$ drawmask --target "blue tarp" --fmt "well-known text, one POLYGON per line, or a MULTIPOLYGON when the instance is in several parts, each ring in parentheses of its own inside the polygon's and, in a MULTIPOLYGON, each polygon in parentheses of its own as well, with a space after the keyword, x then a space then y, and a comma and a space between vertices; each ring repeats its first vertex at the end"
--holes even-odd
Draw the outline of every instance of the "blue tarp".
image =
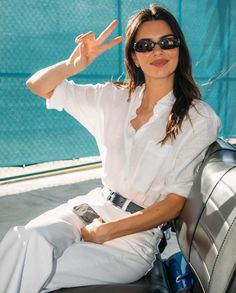
MULTIPOLYGON (((140 9, 149 6, 150 1, 140 0, 46 0, 11 0, 1 0, 0 11, 0 118, 0 166, 9 166, 33 164, 41 162, 89 156, 99 154, 93 139, 82 126, 67 114, 45 110, 45 101, 31 94, 25 87, 25 82, 29 76, 39 69, 68 58, 75 45, 74 40, 76 35, 92 30, 98 35, 113 19, 118 18, 120 22, 113 36, 120 34, 125 35, 125 27, 129 16, 140 9)), ((221 118, 222 122, 221 136, 228 138, 236 138, 236 121, 235 117, 236 95, 236 1, 232 0, 200 0, 196 1, 182 0, 157 1, 172 11, 177 18, 184 32, 192 55, 194 76, 200 87, 204 98, 214 108, 221 118)), ((92 83, 103 82, 124 77, 123 55, 124 45, 119 45, 102 55, 85 71, 74 78, 77 83, 92 83)))

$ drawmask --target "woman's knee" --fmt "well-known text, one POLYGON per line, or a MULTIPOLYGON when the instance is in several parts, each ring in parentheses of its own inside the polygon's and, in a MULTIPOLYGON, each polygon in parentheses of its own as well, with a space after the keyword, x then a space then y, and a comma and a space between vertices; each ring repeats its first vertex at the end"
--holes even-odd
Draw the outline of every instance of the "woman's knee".
POLYGON ((28 230, 31 235, 31 237, 41 237, 46 241, 52 245, 55 251, 56 255, 56 257, 60 257, 66 248, 67 248, 74 243, 80 241, 81 236, 80 235, 80 231, 74 227, 74 226, 67 222, 63 221, 55 221, 57 222, 48 223, 44 225, 35 225, 27 227, 28 230))

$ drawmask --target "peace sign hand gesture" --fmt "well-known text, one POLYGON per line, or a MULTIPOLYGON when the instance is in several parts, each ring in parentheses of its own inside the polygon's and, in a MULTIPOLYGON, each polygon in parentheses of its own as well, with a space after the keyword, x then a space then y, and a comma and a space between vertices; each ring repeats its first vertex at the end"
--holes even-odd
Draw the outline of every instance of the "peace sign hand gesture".
POLYGON ((78 45, 77 46, 69 58, 69 62, 74 68, 74 75, 82 71, 87 68, 89 64, 93 62, 99 55, 121 42, 123 40, 123 36, 119 36, 104 44, 104 42, 114 30, 118 22, 117 20, 114 20, 99 36, 96 40, 94 32, 89 32, 85 34, 80 35, 76 37, 75 41, 78 45))

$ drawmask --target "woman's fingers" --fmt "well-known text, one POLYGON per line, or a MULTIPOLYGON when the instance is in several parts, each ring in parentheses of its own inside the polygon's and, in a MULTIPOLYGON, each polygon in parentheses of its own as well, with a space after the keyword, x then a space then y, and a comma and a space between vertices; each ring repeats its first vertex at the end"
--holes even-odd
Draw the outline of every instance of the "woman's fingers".
POLYGON ((121 42, 123 41, 123 37, 121 36, 119 36, 114 39, 100 46, 99 52, 100 54, 116 45, 121 42))
MULTIPOLYGON (((98 44, 102 44, 109 36, 112 33, 116 26, 118 22, 118 20, 113 20, 108 26, 99 36, 96 40, 98 44)), ((95 40, 95 37, 94 32, 90 31, 90 32, 83 34, 78 35, 75 39, 76 44, 77 43, 86 39, 95 40)))
POLYGON ((75 43, 78 43, 80 39, 84 34, 82 34, 78 35, 75 39, 75 43))
POLYGON ((83 58, 84 57, 86 57, 84 46, 84 43, 83 42, 79 42, 78 44, 70 56, 69 59, 74 62, 77 58, 78 59, 77 62, 83 58))
POLYGON ((108 26, 99 36, 96 40, 98 44, 102 44, 109 36, 113 31, 117 25, 118 24, 118 20, 115 20, 111 22, 108 26))
POLYGON ((75 41, 78 45, 78 43, 87 39, 94 40, 95 38, 94 32, 91 31, 85 34, 81 34, 75 38, 75 41))
POLYGON ((110 35, 112 33, 116 26, 118 22, 117 20, 114 20, 100 35, 96 40, 95 38, 95 34, 91 31, 85 34, 81 34, 76 37, 75 41, 77 45, 76 47, 70 56, 70 61, 74 63, 75 67, 80 70, 80 71, 85 69, 92 61, 102 53, 107 50, 121 42, 124 38, 120 36, 113 39, 105 43, 104 42, 110 35))
POLYGON ((92 41, 93 43, 93 47, 97 47, 97 48, 100 54, 101 53, 109 49, 123 40, 124 39, 120 36, 105 44, 102 44, 110 35, 113 31, 117 25, 118 21, 119 20, 113 20, 108 26, 99 36, 96 40, 94 32, 91 31, 85 34, 81 34, 79 35, 75 38, 75 42, 78 44, 87 40, 92 41))

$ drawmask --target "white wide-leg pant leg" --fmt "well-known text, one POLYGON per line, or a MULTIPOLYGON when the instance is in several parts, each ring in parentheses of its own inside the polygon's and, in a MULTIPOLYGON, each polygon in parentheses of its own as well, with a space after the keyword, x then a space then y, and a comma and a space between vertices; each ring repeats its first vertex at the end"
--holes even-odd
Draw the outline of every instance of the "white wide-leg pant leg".
POLYGON ((144 258, 139 255, 131 253, 121 249, 117 248, 117 246, 125 246, 121 239, 115 239, 110 242, 121 242, 115 244, 114 247, 106 244, 101 245, 92 243, 85 242, 75 243, 66 250, 62 256, 58 259, 55 273, 53 277, 46 287, 42 292, 49 292, 61 288, 82 286, 95 285, 95 284, 128 283, 138 280, 150 269, 151 265, 144 258))
POLYGON ((66 203, 53 210, 47 212, 32 221, 24 227, 15 227, 9 230, 0 244, 0 282, 1 292, 6 293, 38 293, 49 282, 55 271, 56 267, 56 259, 62 255, 66 248, 76 242, 80 241, 80 231, 81 223, 77 216, 72 212, 66 203))
POLYGON ((97 284, 132 282, 140 278, 150 268, 153 257, 153 249, 149 248, 150 232, 139 233, 115 239, 107 242, 102 245, 81 241, 80 233, 80 229, 83 224, 79 219, 72 211, 73 202, 60 206, 41 215, 30 222, 24 227, 15 227, 8 232, 0 244, 0 287, 1 293, 32 293, 47 292, 55 290, 59 288, 97 284), (143 244, 143 254, 151 253, 148 261, 140 253, 140 240, 143 244))

